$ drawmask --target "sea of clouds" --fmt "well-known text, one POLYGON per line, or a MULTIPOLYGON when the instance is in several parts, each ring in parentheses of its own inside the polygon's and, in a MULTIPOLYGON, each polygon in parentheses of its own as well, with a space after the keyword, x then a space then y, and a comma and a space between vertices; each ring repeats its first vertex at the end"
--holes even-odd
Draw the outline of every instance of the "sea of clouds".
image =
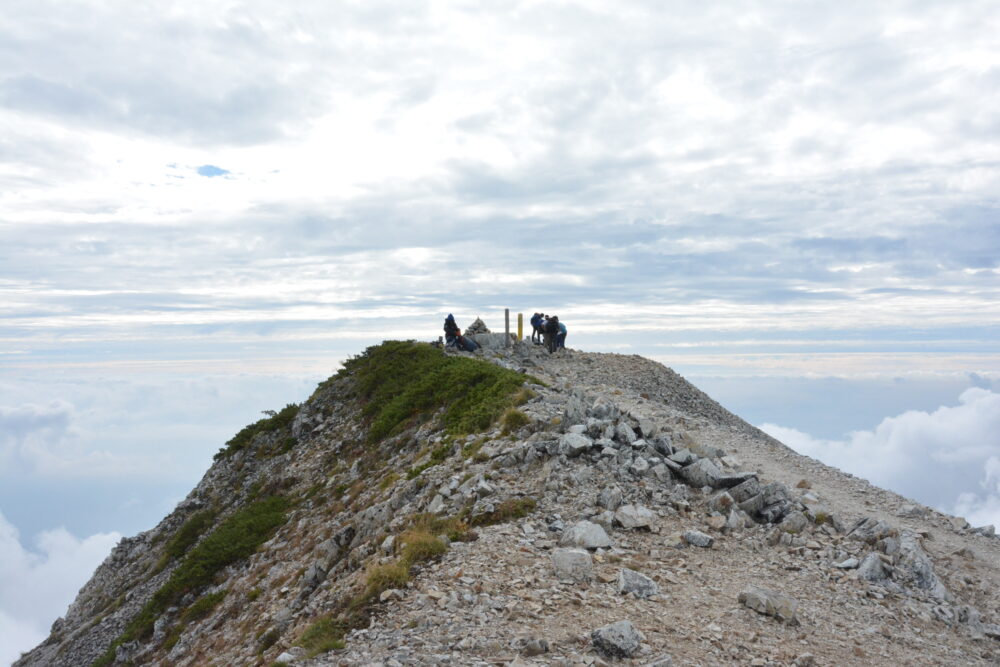
POLYGON ((973 387, 961 392, 956 405, 942 406, 932 411, 911 410, 883 420, 871 430, 852 431, 840 440, 819 439, 799 430, 770 423, 761 424, 760 428, 797 451, 940 510, 962 516, 976 526, 988 524, 1000 525, 1000 394, 984 388, 973 387))

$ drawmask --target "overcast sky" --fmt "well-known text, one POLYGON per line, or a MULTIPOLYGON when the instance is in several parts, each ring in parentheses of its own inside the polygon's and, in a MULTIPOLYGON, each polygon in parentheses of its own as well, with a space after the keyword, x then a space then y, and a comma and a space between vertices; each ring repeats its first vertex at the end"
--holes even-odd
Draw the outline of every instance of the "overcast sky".
MULTIPOLYGON (((0 512, 0 547, 27 570, 68 550, 99 551, 109 536, 147 528, 190 488, 224 440, 263 410, 301 399, 346 356, 386 337, 434 337, 448 311, 464 326, 478 314, 496 327, 503 308, 557 312, 568 325, 570 347, 645 354, 688 374, 754 423, 768 423, 803 451, 867 475, 863 461, 897 461, 858 454, 893 447, 934 454, 948 484, 925 503, 999 522, 1000 442, 996 419, 1000 372, 1000 9, 994 1, 778 2, 532 2, 495 4, 474 2, 169 2, 7 0, 0 15, 0 512), (913 450, 899 440, 909 423, 925 436, 913 450)), ((7 622, 25 602, 0 589, 0 646, 7 622)), ((879 481, 919 492, 916 467, 879 481)))

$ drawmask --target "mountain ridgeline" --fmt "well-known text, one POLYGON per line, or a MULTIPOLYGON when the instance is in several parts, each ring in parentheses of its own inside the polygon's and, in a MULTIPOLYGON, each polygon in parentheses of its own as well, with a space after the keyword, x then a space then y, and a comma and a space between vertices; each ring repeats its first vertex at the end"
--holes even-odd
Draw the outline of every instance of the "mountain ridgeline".
POLYGON ((403 665, 594 664, 699 665, 994 664, 998 660, 1000 549, 991 527, 976 528, 793 452, 724 409, 668 368, 641 357, 562 350, 551 355, 524 341, 468 354, 417 342, 386 341, 349 360, 301 405, 289 405, 244 428, 222 447, 198 486, 153 529, 119 542, 45 640, 15 665, 403 665))

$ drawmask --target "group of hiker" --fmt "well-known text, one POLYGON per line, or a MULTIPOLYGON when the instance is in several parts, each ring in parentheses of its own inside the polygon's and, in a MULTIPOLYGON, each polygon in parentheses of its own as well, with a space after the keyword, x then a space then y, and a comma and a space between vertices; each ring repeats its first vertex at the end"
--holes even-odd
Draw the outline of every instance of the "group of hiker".
POLYGON ((552 353, 559 349, 565 349, 565 342, 567 334, 566 325, 559 320, 558 316, 535 312, 530 320, 533 329, 531 341, 535 344, 544 345, 547 350, 552 353))
MULTIPOLYGON (((546 350, 551 353, 564 348, 567 334, 566 325, 559 321, 558 317, 535 312, 529 321, 532 327, 531 342, 537 345, 544 345, 546 350)), ((453 314, 448 314, 444 322, 444 339, 447 346, 470 352, 476 351, 480 347, 472 338, 462 335, 461 329, 457 326, 453 314)))

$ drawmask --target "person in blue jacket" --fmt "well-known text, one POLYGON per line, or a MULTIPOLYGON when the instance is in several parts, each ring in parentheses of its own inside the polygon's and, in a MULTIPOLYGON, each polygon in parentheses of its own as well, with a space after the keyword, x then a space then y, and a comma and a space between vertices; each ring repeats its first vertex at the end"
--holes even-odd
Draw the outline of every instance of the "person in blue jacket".
POLYGON ((565 342, 567 334, 567 328, 565 324, 561 321, 559 321, 558 326, 559 332, 556 338, 556 349, 565 349, 565 342))
POLYGON ((543 317, 542 313, 537 312, 533 314, 530 320, 530 324, 532 325, 533 329, 531 337, 531 341, 536 344, 541 344, 542 334, 542 323, 543 317))

